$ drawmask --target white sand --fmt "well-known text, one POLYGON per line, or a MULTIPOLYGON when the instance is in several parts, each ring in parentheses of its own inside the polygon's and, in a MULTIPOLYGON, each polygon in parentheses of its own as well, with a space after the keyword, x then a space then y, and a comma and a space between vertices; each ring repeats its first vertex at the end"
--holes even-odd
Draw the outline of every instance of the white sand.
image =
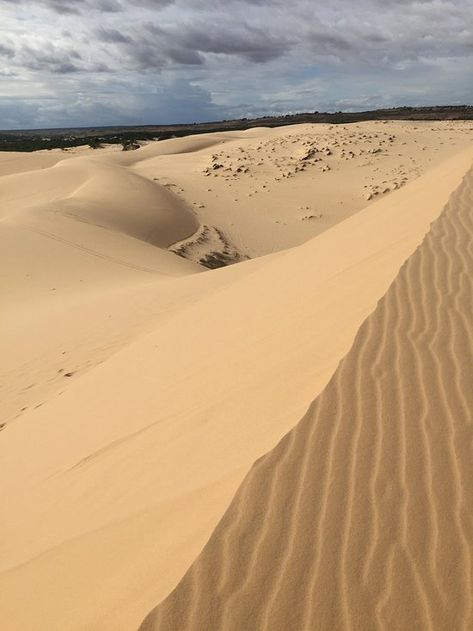
POLYGON ((417 251, 408 260, 381 301, 359 330, 354 344, 329 383, 298 425, 270 452, 254 465, 204 550, 172 594, 148 616, 140 631, 257 629, 261 631, 309 631, 377 629, 431 631, 470 629, 473 625, 472 569, 473 531, 473 466, 471 450, 473 395, 471 385, 473 350, 473 259, 470 252, 473 235, 473 171, 471 171, 417 251))

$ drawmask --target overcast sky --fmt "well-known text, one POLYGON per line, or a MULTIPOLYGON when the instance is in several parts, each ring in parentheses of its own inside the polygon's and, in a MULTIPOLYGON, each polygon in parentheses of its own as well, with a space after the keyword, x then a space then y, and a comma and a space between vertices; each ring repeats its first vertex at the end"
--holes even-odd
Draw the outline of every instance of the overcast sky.
POLYGON ((355 110, 398 105, 473 103, 473 0, 199 0, 0 0, 0 129, 127 124, 189 122, 300 111, 355 110))

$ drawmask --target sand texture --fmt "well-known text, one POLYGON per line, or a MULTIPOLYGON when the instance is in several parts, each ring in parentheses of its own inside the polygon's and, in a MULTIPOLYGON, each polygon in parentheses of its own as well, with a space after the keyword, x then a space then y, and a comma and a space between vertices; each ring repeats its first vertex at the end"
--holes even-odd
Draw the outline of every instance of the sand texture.
POLYGON ((132 631, 147 617, 148 628, 246 631, 288 629, 469 629, 471 482, 468 475, 471 350, 471 274, 470 193, 473 123, 371 123, 341 126, 313 125, 210 134, 150 143, 136 151, 120 152, 113 148, 0 155, 0 273, 1 293, 0 372, 0 628, 7 631, 132 631))
POLYGON ((473 390, 470 383, 473 358, 473 175, 471 171, 416 253, 410 257, 372 315, 363 324, 350 351, 327 386, 297 426, 275 448, 255 464, 201 555, 174 591, 144 622, 140 631, 223 629, 228 631, 311 630, 463 630, 472 629, 473 473, 472 434, 473 390))

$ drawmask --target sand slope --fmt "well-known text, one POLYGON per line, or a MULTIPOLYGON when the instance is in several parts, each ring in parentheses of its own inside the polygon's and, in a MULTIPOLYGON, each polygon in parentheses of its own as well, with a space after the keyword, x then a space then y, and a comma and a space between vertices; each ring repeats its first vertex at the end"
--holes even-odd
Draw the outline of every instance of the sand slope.
POLYGON ((329 630, 465 630, 473 627, 472 571, 473 531, 473 484, 472 429, 473 391, 470 386, 473 357, 473 175, 471 171, 416 253, 405 264, 389 290, 358 332, 354 345, 327 386, 300 423, 271 452, 256 463, 200 556, 175 590, 145 621, 140 631, 219 629, 223 631, 329 630))
MULTIPOLYGON (((64 158, 51 167, 2 176, 0 180, 0 233, 2 304, 2 324, 0 377, 4 388, 1 407, 3 423, 11 421, 27 409, 41 404, 52 392, 60 390, 63 377, 58 371, 75 373, 95 365, 125 340, 134 336, 133 324, 146 323, 145 308, 151 302, 147 296, 160 292, 149 288, 150 283, 159 284, 201 271, 200 267, 167 251, 168 245, 193 233, 198 225, 194 215, 182 201, 166 189, 120 166, 96 160, 92 157, 65 157, 62 152, 54 155, 64 158)), ((169 301, 168 295, 163 301, 154 300, 153 314, 169 301)), ((27 154, 20 166, 31 162, 31 156, 27 154)))

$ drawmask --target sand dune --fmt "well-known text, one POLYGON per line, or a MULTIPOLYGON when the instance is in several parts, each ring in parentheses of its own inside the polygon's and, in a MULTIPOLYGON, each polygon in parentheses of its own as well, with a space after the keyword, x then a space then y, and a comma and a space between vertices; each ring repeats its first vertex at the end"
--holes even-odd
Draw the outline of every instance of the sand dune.
POLYGON ((0 176, 15 174, 48 168, 64 159, 65 157, 92 154, 91 150, 88 151, 84 146, 79 148, 71 149, 65 152, 59 150, 39 151, 29 153, 21 152, 0 152, 0 176))
MULTIPOLYGON (((148 146, 134 156, 113 155, 110 159, 127 162, 138 173, 168 187, 192 206, 201 223, 220 230, 234 249, 242 256, 256 257, 298 245, 321 233, 372 203, 397 191, 434 166, 471 144, 473 126, 470 122, 422 124, 411 123, 375 123, 341 126, 319 125, 299 125, 275 129, 260 129, 207 136, 207 138, 170 140, 148 146)), ((209 242, 207 252, 211 252, 215 244, 209 242)), ((191 249, 186 255, 191 259, 195 251, 191 249)), ((199 251, 193 261, 202 257, 199 251)))
MULTIPOLYGON (((130 310, 148 301, 144 285, 201 271, 199 267, 167 251, 169 245, 195 232, 198 226, 196 219, 185 203, 163 187, 119 166, 95 160, 93 156, 64 156, 64 151, 53 154, 64 158, 50 167, 1 177, 0 196, 1 207, 0 240, 2 263, 2 351, 5 359, 0 369, 5 389, 2 404, 2 422, 7 422, 28 408, 41 404, 52 391, 60 389, 62 376, 58 371, 78 373, 82 369, 95 365, 116 348, 119 338, 128 339, 135 334, 126 330, 133 322, 123 305, 126 300, 131 301, 130 310), (103 349, 97 358, 93 353, 98 349, 103 349)), ((170 303, 167 296, 155 309, 170 303)), ((143 317, 138 314, 134 321, 143 323, 143 317)), ((31 157, 27 154, 25 160, 28 166, 31 157)))
POLYGON ((299 424, 270 453, 256 462, 206 547, 176 589, 144 622, 140 631, 221 629, 230 631, 374 629, 463 630, 473 628, 472 561, 473 460, 471 451, 473 392, 470 386, 473 355, 473 261, 471 245, 473 241, 473 175, 471 171, 420 247, 406 263, 373 314, 363 324, 350 351, 327 386, 299 424))
POLYGON ((469 123, 414 126, 408 123, 334 128, 309 126, 201 136, 153 143, 135 152, 82 149, 0 160, 0 195, 3 217, 0 223, 2 322, 0 381, 3 430, 0 435, 0 541, 9 541, 0 554, 0 615, 7 631, 136 630, 148 611, 171 592, 204 546, 254 461, 270 450, 298 422, 312 399, 323 390, 365 320, 439 215, 473 161, 469 123), (220 261, 241 263, 206 273, 200 259, 220 261), (383 180, 400 176, 407 159, 398 188, 383 193, 383 180), (379 185, 379 192, 367 201, 366 186, 379 185), (321 198, 325 208, 319 221, 321 198))
POLYGON ((184 204, 169 191, 121 167, 86 157, 60 161, 48 169, 12 175, 3 177, 0 198, 4 215, 7 219, 13 215, 14 222, 43 221, 41 212, 54 213, 56 222, 59 215, 106 229, 110 229, 164 248, 194 233, 199 226, 192 213, 186 209, 184 204))

